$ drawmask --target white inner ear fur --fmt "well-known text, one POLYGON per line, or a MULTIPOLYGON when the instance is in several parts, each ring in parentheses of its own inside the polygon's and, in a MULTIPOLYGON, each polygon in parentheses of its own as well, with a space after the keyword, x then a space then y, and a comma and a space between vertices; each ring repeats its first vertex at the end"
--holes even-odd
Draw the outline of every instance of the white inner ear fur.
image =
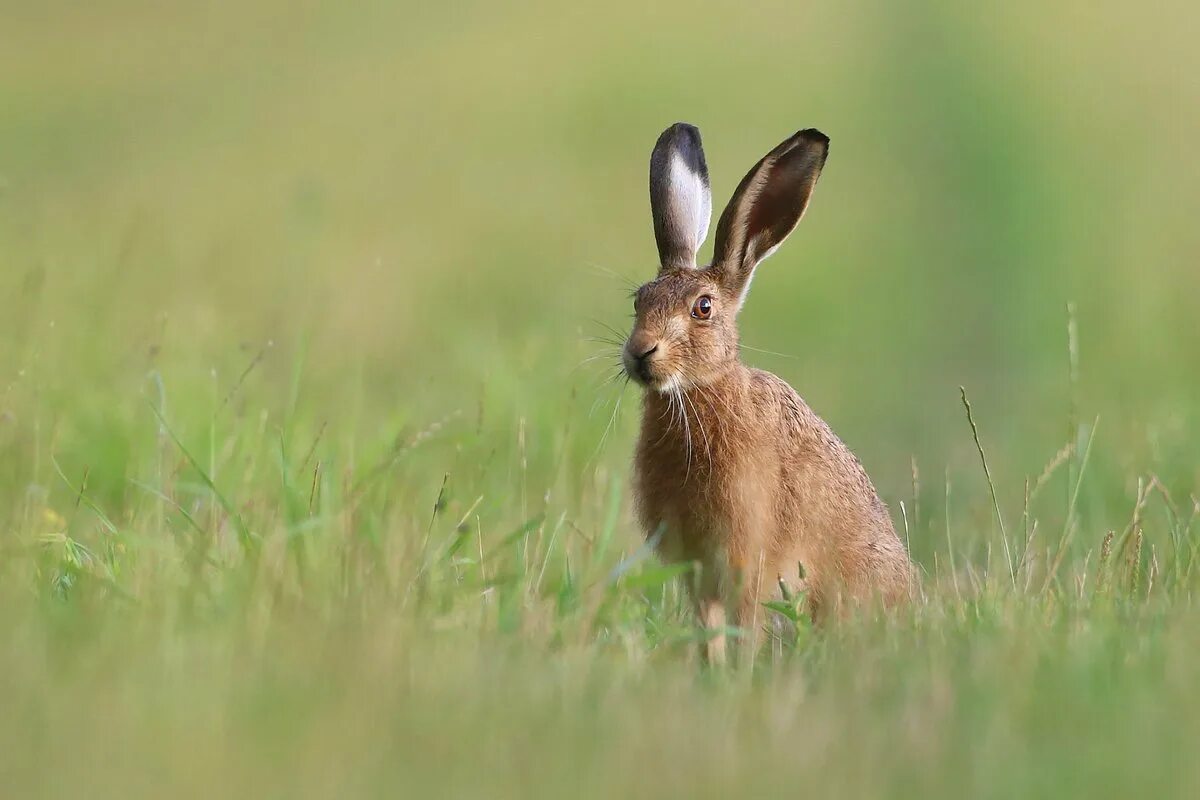
POLYGON ((737 303, 737 311, 741 309, 749 292, 750 287, 758 268, 763 262, 777 251, 796 229, 807 212, 807 205, 806 205, 790 231, 772 246, 768 248, 759 255, 755 255, 760 245, 760 241, 767 235, 768 231, 763 231, 750 240, 746 249, 746 257, 751 263, 746 281, 737 303))
POLYGON ((694 258, 707 236, 711 214, 711 191, 700 175, 692 171, 678 151, 673 151, 669 162, 669 202, 668 217, 680 240, 691 252, 694 267, 694 258))
MULTIPOLYGON (((762 255, 758 257, 750 268, 744 285, 738 298, 736 308, 740 311, 748 295, 753 280, 756 274, 758 266, 777 251, 782 243, 780 242, 766 250, 762 255)), ((762 238, 764 234, 759 234, 750 243, 750 252, 757 248, 758 240, 762 238)))

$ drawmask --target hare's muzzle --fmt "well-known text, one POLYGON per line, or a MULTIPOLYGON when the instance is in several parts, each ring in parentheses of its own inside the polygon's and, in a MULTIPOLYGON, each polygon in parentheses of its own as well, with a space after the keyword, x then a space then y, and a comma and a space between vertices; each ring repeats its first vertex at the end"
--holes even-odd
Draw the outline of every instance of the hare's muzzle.
POLYGON ((623 364, 630 377, 642 384, 647 385, 653 382, 653 368, 656 354, 659 350, 659 341, 642 330, 632 334, 627 341, 623 351, 623 364))

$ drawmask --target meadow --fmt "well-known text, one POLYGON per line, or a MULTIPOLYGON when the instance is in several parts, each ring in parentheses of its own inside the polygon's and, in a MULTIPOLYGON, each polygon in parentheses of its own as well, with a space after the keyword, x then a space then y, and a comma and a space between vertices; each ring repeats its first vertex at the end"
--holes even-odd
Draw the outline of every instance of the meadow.
POLYGON ((1193 7, 1014 3, 990 9, 956 4, 646 4, 284 2, 165 4, 126 0, 86 5, 0 3, 0 792, 3 797, 614 797, 818 795, 832 797, 1195 797, 1200 790, 1200 608, 1200 327, 1197 323, 1200 102, 1193 7), (831 156, 804 223, 759 273, 741 318, 745 360, 789 380, 865 463, 922 571, 922 596, 909 610, 814 630, 798 616, 753 660, 717 670, 701 665, 682 572, 648 553, 630 513, 629 468, 640 397, 614 377, 611 335, 630 324, 630 290, 656 270, 645 171, 656 135, 677 119, 702 130, 718 205, 759 155, 796 129, 815 125, 832 137, 831 156))

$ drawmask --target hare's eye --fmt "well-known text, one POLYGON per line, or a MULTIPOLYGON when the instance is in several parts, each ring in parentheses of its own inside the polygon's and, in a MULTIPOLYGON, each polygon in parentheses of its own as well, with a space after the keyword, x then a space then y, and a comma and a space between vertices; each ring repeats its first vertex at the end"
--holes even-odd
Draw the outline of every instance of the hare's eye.
POLYGON ((708 296, 700 296, 694 303, 691 312, 691 316, 695 318, 704 320, 711 318, 712 308, 712 299, 708 296))

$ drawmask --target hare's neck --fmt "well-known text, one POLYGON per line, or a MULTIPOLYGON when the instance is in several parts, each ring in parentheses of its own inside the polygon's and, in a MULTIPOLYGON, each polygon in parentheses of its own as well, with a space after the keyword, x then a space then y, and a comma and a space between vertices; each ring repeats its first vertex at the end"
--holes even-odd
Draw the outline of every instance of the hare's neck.
POLYGON ((749 371, 739 363, 713 380, 698 385, 662 392, 650 390, 645 394, 642 427, 643 445, 652 448, 694 454, 699 453, 707 454, 717 443, 737 435, 736 431, 746 423, 744 408, 744 389, 749 371))

